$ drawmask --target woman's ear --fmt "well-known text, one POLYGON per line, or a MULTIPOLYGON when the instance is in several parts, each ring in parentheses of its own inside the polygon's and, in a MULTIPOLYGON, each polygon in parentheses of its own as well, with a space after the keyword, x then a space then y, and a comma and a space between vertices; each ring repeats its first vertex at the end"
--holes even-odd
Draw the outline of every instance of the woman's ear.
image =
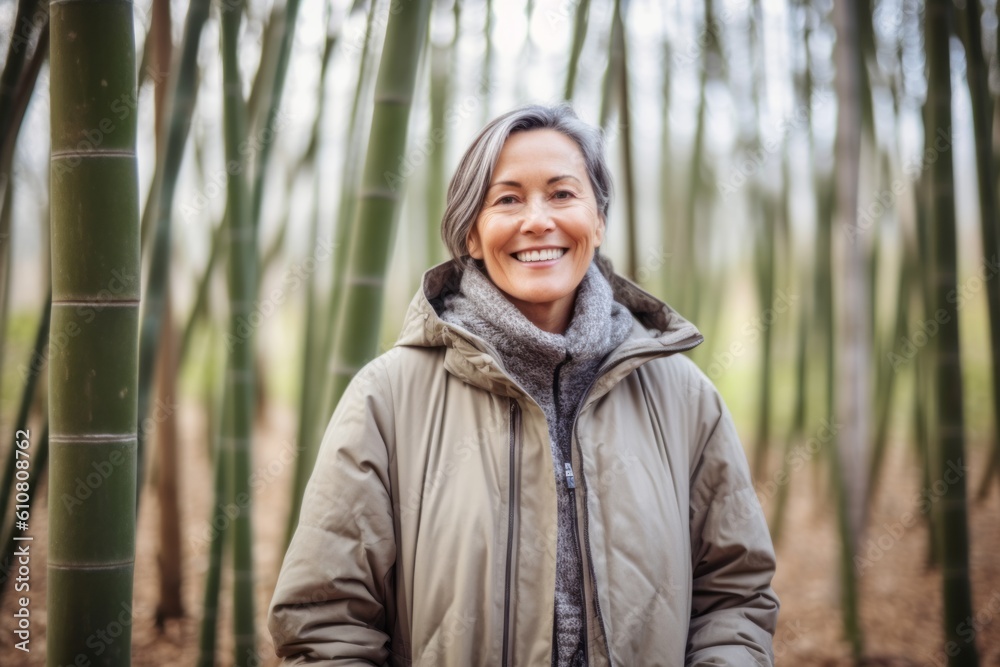
POLYGON ((606 226, 604 216, 599 214, 598 219, 598 223, 595 230, 594 237, 594 247, 599 248, 603 244, 606 226))
POLYGON ((478 232, 474 226, 470 230, 466 241, 469 254, 472 258, 480 260, 483 259, 483 254, 478 232))

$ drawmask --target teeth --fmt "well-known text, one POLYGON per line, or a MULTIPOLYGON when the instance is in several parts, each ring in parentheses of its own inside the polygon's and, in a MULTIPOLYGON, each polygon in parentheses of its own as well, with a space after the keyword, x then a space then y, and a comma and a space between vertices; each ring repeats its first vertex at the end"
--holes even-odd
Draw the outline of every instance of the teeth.
POLYGON ((526 251, 514 254, 519 261, 526 262, 546 261, 556 259, 562 256, 567 250, 560 248, 547 249, 532 251, 526 251))

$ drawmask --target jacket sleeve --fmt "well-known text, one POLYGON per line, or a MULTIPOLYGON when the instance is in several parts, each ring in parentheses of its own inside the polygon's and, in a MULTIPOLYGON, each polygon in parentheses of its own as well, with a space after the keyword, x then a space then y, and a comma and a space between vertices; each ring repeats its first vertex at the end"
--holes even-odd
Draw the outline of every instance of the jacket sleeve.
POLYGON ((707 378, 701 378, 705 385, 703 410, 718 417, 705 419, 707 433, 701 443, 701 453, 694 458, 691 481, 690 518, 693 576, 692 602, 686 662, 690 666, 722 666, 773 665, 772 639, 776 627, 779 604, 771 585, 776 563, 768 528, 760 504, 752 486, 746 457, 729 413, 707 378))
POLYGON ((390 625, 393 621, 393 567, 396 554, 389 480, 389 465, 386 442, 393 437, 390 394, 379 387, 377 362, 359 372, 341 398, 320 445, 318 457, 303 498, 299 523, 284 559, 269 610, 268 624, 276 651, 283 665, 304 664, 338 667, 385 664, 389 657, 390 625))

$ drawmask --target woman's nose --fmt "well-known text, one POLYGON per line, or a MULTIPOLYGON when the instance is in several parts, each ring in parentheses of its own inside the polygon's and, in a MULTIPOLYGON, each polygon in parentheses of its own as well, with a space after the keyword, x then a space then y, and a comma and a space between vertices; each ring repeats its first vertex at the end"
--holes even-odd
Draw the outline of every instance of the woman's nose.
POLYGON ((550 210, 546 203, 534 199, 529 201, 523 211, 523 217, 520 230, 524 233, 533 233, 537 234, 549 231, 554 227, 550 210))

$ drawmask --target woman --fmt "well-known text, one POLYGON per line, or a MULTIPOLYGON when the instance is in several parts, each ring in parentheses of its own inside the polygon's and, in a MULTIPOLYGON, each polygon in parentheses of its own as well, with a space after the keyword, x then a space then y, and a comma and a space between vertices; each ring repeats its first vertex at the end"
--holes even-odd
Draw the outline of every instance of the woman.
POLYGON ((305 497, 299 526, 286 555, 271 606, 269 623, 278 655, 293 663, 404 665, 769 665, 778 604, 770 584, 775 565, 770 538, 749 478, 746 459, 727 411, 710 381, 681 353, 703 341, 697 330, 669 307, 613 272, 609 262, 596 253, 604 239, 611 189, 602 136, 565 106, 524 106, 487 124, 463 157, 450 185, 441 233, 454 259, 426 272, 395 347, 359 372, 332 417, 305 497))

